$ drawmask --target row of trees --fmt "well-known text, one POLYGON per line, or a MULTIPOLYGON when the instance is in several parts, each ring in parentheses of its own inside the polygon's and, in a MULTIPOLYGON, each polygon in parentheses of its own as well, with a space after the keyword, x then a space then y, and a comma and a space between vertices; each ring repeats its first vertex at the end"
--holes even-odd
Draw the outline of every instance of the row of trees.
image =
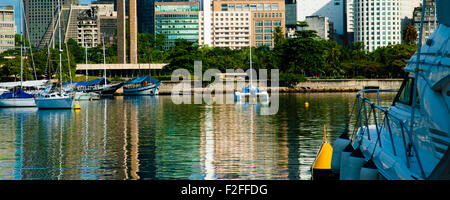
MULTIPOLYGON (((371 52, 365 51, 362 43, 356 42, 349 46, 343 46, 332 40, 324 40, 318 37, 315 31, 303 30, 307 23, 299 22, 300 31, 296 31, 294 38, 285 38, 281 29, 276 27, 273 33, 274 48, 263 46, 251 48, 253 68, 258 69, 279 69, 281 74, 292 74, 305 77, 330 78, 397 78, 405 76, 402 68, 406 65, 405 61, 409 59, 417 49, 414 40, 404 44, 389 45, 385 47, 381 47, 371 52)), ((202 46, 194 45, 194 43, 186 40, 180 39, 176 41, 176 46, 169 49, 164 49, 165 39, 164 35, 138 34, 138 63, 169 63, 163 72, 169 75, 174 69, 183 68, 193 71, 193 64, 195 60, 201 60, 203 64, 203 70, 214 68, 223 71, 227 69, 248 69, 250 60, 250 48, 236 49, 202 46)), ((59 63, 59 49, 51 49, 34 50, 32 60, 29 49, 25 52, 24 69, 24 77, 29 80, 34 78, 34 70, 38 78, 48 78, 48 74, 57 75, 59 63)), ((66 44, 62 44, 63 70, 63 80, 69 80, 69 69, 74 76, 77 63, 85 63, 85 49, 77 44, 75 40, 69 39, 66 44)), ((20 49, 6 51, 0 54, 0 78, 4 81, 20 78, 20 49)), ((96 47, 88 49, 88 63, 103 63, 103 43, 96 47)), ((117 59, 117 44, 113 43, 106 47, 106 63, 115 63, 117 59)), ((20 36, 16 34, 16 46, 20 46, 20 36)), ((28 42, 24 39, 24 46, 28 46, 28 42)), ((409 37, 414 39, 414 35, 409 37)))

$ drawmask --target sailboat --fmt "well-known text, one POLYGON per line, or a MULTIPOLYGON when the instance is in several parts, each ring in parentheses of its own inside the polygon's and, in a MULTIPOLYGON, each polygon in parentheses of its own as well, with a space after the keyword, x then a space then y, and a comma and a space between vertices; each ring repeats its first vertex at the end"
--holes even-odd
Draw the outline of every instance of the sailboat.
MULTIPOLYGON (((0 107, 34 107, 36 106, 34 98, 34 95, 28 93, 23 90, 24 85, 23 84, 23 31, 23 27, 21 24, 21 45, 20 47, 21 65, 20 90, 8 92, 3 92, 0 96, 0 107)), ((20 17, 21 18, 20 23, 22 23, 22 0, 19 7, 20 17)), ((15 88, 20 85, 11 84, 11 88, 15 88)))
POLYGON ((269 101, 269 97, 267 92, 265 91, 260 91, 257 87, 253 85, 252 68, 252 51, 251 42, 251 38, 250 36, 249 49, 249 54, 250 60, 249 64, 250 66, 250 70, 249 85, 244 87, 239 91, 235 91, 234 94, 234 101, 240 103, 245 102, 246 98, 251 99, 255 99, 260 98, 262 104, 263 103, 268 103, 269 101))
MULTIPOLYGON (((108 84, 112 82, 107 80, 106 75, 106 66, 105 49, 105 45, 103 45, 103 53, 104 77, 96 80, 80 82, 76 84, 75 91, 92 92, 96 93, 102 96, 109 96, 114 95, 115 91, 116 91, 124 85, 124 82, 122 82, 114 84, 108 84)), ((105 44, 104 41, 104 37, 103 40, 103 44, 105 44)))
MULTIPOLYGON (((74 90, 74 99, 77 100, 99 100, 100 98, 100 94, 94 92, 90 92, 81 90, 74 90)), ((88 82, 88 65, 87 48, 85 44, 84 35, 83 33, 83 42, 85 49, 86 70, 86 82, 88 82)), ((76 85, 79 83, 75 84, 75 89, 76 87, 76 85)))
POLYGON ((35 99, 36 106, 40 109, 71 109, 73 105, 73 99, 66 93, 62 90, 62 60, 61 55, 62 51, 61 46, 61 21, 60 23, 61 17, 61 4, 60 0, 58 2, 58 15, 59 37, 59 75, 60 73, 59 80, 59 92, 48 93, 51 89, 51 85, 47 88, 45 92, 35 99))

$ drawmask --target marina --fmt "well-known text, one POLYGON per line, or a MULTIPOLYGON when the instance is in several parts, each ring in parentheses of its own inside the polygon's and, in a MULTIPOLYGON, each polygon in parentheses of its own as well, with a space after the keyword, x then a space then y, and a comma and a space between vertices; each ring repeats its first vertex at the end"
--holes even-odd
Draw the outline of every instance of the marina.
MULTIPOLYGON (((344 10, 343 18, 350 27, 325 16, 305 16, 305 21, 288 20, 287 15, 302 14, 286 1, 273 0, 269 3, 207 1, 171 2, 153 2, 153 34, 137 30, 137 1, 130 0, 126 11, 125 1, 82 5, 78 2, 53 1, 44 34, 36 41, 36 33, 29 34, 28 25, 35 32, 35 17, 30 18, 29 2, 19 2, 20 29, 1 37, 6 39, 0 53, 0 180, 450 180, 450 16, 447 12, 450 2, 441 0, 423 0, 413 5, 406 1, 360 2, 334 1, 333 10, 344 10), (375 20, 374 7, 385 22, 371 22, 372 33, 364 32, 370 28, 361 16, 375 20), (229 34, 236 30, 242 31, 243 40, 229 42, 229 34), (228 26, 228 21, 243 21, 224 28, 223 34, 216 34, 221 28, 212 19, 228 26)), ((215 187, 187 184, 181 194, 214 196, 215 187)), ((5 20, 1 31, 15 27, 14 6, 0 6, 0 13, 5 20)), ((238 185, 238 192, 267 194, 266 185, 238 185)), ((225 194, 230 191, 227 184, 225 194)))

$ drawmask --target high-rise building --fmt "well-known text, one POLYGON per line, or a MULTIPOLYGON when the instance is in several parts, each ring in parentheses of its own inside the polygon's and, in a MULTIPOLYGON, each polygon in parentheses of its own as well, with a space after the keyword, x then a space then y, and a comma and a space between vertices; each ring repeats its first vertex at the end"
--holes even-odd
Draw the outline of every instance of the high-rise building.
POLYGON ((137 0, 137 8, 138 28, 138 32, 141 33, 149 33, 154 34, 154 6, 155 0, 137 0))
POLYGON ((165 48, 169 48, 175 46, 176 39, 185 39, 194 42, 194 44, 198 44, 199 36, 199 16, 200 6, 198 1, 194 1, 192 2, 155 2, 155 34, 164 34, 166 38, 165 43, 166 41, 165 48))
MULTIPOLYGON (((425 44, 424 43, 431 34, 436 28, 439 24, 437 21, 436 14, 436 5, 435 0, 426 0, 425 7, 425 12, 423 24, 422 40, 422 44, 425 44)), ((422 5, 419 6, 421 7, 417 7, 414 9, 413 18, 413 23, 415 27, 418 34, 418 40, 419 38, 419 33, 421 20, 422 10, 422 5)))
POLYGON ((10 5, 6 6, 0 6, 0 53, 6 50, 14 48, 15 44, 15 37, 16 29, 14 17, 14 6, 10 5))
MULTIPOLYGON (((209 39, 210 39, 209 45, 206 41, 207 37, 205 33, 208 29, 206 26, 205 18, 202 11, 200 14, 200 22, 199 20, 200 27, 199 34, 200 32, 199 40, 199 44, 207 44, 208 46, 219 47, 228 47, 232 49, 239 49, 245 47, 249 47, 250 41, 251 12, 247 10, 248 11, 213 11, 212 16, 209 29, 211 32, 209 39)), ((263 40, 263 38, 259 38, 257 39, 263 40)))
POLYGON ((248 47, 249 45, 254 46, 267 46, 272 47, 274 46, 273 37, 273 32, 276 27, 280 27, 284 35, 286 33, 285 24, 285 0, 217 0, 210 3, 212 5, 210 14, 207 14, 206 9, 202 14, 201 23, 206 23, 210 17, 211 25, 211 35, 205 34, 209 29, 206 28, 208 24, 200 24, 204 30, 200 30, 200 44, 207 44, 213 46, 236 48, 248 47), (206 42, 209 37, 211 37, 211 45, 206 42))
MULTIPOLYGON (((25 19, 27 27, 25 33, 30 40, 31 44, 35 47, 42 48, 50 44, 51 38, 57 36, 58 24, 58 6, 60 1, 62 6, 72 5, 78 5, 80 0, 24 0, 25 19)), ((64 34, 64 32, 61 33, 64 34)))
POLYGON ((381 0, 377 1, 367 0, 355 0, 353 5, 354 7, 354 36, 355 40, 363 43, 367 51, 372 51, 379 47, 386 46, 390 44, 400 44, 402 40, 401 12, 400 13, 401 3, 399 0, 381 0))
POLYGON ((114 40, 117 15, 114 9, 114 5, 111 3, 104 3, 96 2, 95 4, 87 5, 71 5, 63 7, 63 11, 64 17, 62 21, 64 33, 64 42, 67 42, 71 38, 77 41, 78 44, 88 48, 95 47, 102 42, 102 38, 104 37, 106 43, 110 43, 114 40))

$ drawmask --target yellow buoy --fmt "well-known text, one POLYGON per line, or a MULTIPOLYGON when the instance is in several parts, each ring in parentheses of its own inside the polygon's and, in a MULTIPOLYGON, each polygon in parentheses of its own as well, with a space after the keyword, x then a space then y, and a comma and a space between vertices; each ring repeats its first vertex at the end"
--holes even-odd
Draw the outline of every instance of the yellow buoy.
POLYGON ((82 108, 78 105, 80 104, 76 104, 73 108, 73 109, 77 110, 82 108))
POLYGON ((331 165, 331 164, 333 149, 331 145, 327 140, 326 131, 326 127, 324 124, 324 134, 323 141, 316 156, 316 158, 312 166, 312 171, 313 179, 317 180, 318 179, 332 178, 331 165))

